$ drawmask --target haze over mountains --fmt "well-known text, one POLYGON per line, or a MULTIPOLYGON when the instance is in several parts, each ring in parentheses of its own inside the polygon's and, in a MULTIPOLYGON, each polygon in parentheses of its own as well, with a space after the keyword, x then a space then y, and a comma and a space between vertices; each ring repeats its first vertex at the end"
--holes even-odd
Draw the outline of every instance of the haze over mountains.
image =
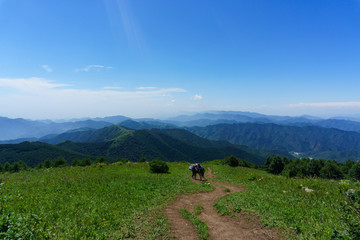
MULTIPOLYGON (((124 157, 134 161, 143 156, 150 158, 161 158, 168 161, 205 161, 233 154, 257 164, 262 164, 267 155, 278 154, 285 156, 302 156, 318 158, 335 159, 339 161, 354 160, 360 159, 360 122, 343 119, 322 119, 309 116, 294 117, 280 116, 272 116, 255 113, 243 112, 219 112, 200 113, 192 115, 183 115, 165 120, 147 119, 133 119, 123 116, 118 116, 58 122, 50 121, 36 121, 21 119, 0 118, 0 139, 2 144, 17 144, 13 145, 0 145, 0 162, 21 157, 26 157, 14 153, 17 146, 25 147, 19 143, 26 141, 39 141, 36 149, 43 148, 47 149, 57 147, 58 156, 64 150, 67 156, 74 155, 69 159, 78 158, 82 156, 106 156, 111 158, 124 157)), ((34 146, 26 145, 29 149, 34 146)), ((41 151, 37 149, 39 156, 41 151)))

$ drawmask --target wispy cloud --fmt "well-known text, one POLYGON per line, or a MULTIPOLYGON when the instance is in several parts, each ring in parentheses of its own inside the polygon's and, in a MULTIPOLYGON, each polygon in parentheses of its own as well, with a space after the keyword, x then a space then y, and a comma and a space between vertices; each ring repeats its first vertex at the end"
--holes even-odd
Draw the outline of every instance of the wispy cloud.
POLYGON ((191 97, 191 99, 196 101, 201 100, 202 100, 202 96, 198 94, 195 94, 195 95, 191 97))
POLYGON ((133 15, 129 5, 130 1, 118 0, 120 1, 117 1, 123 27, 127 38, 129 43, 130 44, 134 46, 139 50, 143 50, 143 48, 144 44, 139 25, 138 25, 134 16, 133 15))
POLYGON ((104 88, 92 90, 93 89, 78 89, 69 85, 56 83, 56 82, 40 78, 16 79, 0 78, 0 88, 8 88, 5 94, 0 94, 0 108, 3 114, 13 117, 15 112, 22 117, 39 118, 54 118, 94 116, 102 116, 118 114, 133 116, 133 117, 152 115, 157 112, 159 113, 167 111, 169 101, 173 100, 172 94, 180 94, 187 91, 181 88, 162 88, 154 87, 150 89, 136 88, 127 90, 119 88, 104 88))
POLYGON ((158 88, 156 87, 138 87, 135 89, 142 90, 153 90, 158 88))
POLYGON ((290 104, 286 106, 293 107, 360 107, 360 102, 317 102, 313 103, 304 103, 290 104))
POLYGON ((41 66, 45 71, 50 72, 52 72, 54 70, 47 65, 43 65, 41 66))
POLYGON ((76 72, 82 72, 97 71, 110 69, 114 68, 110 66, 98 65, 89 65, 83 68, 77 68, 73 70, 76 72))
POLYGON ((122 87, 110 86, 106 86, 102 88, 105 90, 119 90, 124 89, 122 87))
POLYGON ((45 92, 52 89, 57 89, 61 87, 65 87, 69 85, 54 83, 53 81, 40 78, 17 78, 13 79, 5 78, 0 78, 0 87, 6 87, 23 92, 33 93, 40 92, 45 92))

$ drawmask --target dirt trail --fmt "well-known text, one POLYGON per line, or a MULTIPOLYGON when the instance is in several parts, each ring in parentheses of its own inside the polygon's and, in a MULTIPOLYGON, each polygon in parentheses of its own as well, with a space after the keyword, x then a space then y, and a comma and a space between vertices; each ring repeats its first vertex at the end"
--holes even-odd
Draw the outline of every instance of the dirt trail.
MULTIPOLYGON (((239 217, 221 216, 217 212, 213 206, 218 199, 223 196, 228 194, 245 190, 244 187, 217 182, 213 180, 214 176, 209 168, 206 175, 208 182, 214 186, 215 190, 211 192, 204 192, 188 195, 182 195, 165 208, 165 215, 171 223, 171 231, 174 239, 185 240, 192 240, 199 239, 194 227, 189 220, 184 219, 178 209, 186 209, 193 213, 194 206, 199 205, 205 207, 203 211, 200 215, 196 216, 208 225, 209 231, 209 239, 215 240, 219 239, 224 240, 244 239, 249 240, 280 239, 278 230, 266 228, 262 226, 258 218, 254 216, 244 215, 240 215, 239 217), (225 191, 225 188, 230 189, 230 192, 225 191)), ((199 180, 195 182, 200 182, 199 180)))

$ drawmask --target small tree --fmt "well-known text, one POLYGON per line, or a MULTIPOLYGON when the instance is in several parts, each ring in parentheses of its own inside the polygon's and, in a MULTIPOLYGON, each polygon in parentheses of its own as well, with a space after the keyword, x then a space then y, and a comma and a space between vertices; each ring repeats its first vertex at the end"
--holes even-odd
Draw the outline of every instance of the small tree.
POLYGON ((8 162, 7 161, 4 165, 4 171, 7 172, 11 171, 12 167, 12 165, 8 162))
POLYGON ((223 161, 224 164, 227 165, 232 166, 230 167, 235 167, 239 166, 239 159, 232 155, 233 156, 226 157, 223 161))
POLYGON ((12 170, 12 172, 19 172, 21 168, 20 169, 20 164, 17 162, 16 161, 13 165, 12 170))
POLYGON ((351 169, 356 162, 355 162, 351 160, 347 160, 345 164, 344 164, 340 167, 342 172, 347 175, 348 174, 349 174, 350 169, 351 169))
POLYGON ((96 158, 95 163, 105 163, 106 161, 105 157, 101 156, 101 157, 96 158))
POLYGON ((125 164, 130 161, 126 158, 119 158, 118 157, 117 162, 121 162, 121 163, 125 164))
POLYGON ((66 160, 62 157, 60 157, 56 159, 55 162, 55 167, 63 167, 67 165, 67 164, 66 160))
POLYGON ((88 166, 92 164, 92 162, 90 158, 83 158, 80 163, 79 166, 88 166))
POLYGON ((38 163, 36 167, 36 169, 40 169, 44 168, 44 163, 38 163))
POLYGON ((53 167, 53 163, 50 159, 46 159, 44 163, 44 167, 46 168, 50 168, 53 167))
POLYGON ((79 159, 75 159, 71 162, 71 166, 75 167, 73 166, 79 166, 81 161, 79 159))
POLYGON ((351 177, 357 180, 360 180, 360 163, 359 161, 354 164, 353 165, 349 171, 349 173, 350 177, 351 177))
POLYGON ((306 168, 306 172, 307 176, 313 176, 311 177, 320 176, 320 171, 322 167, 321 162, 318 160, 310 160, 307 165, 306 168))
POLYGON ((333 179, 339 179, 343 177, 343 175, 339 167, 336 162, 327 161, 324 165, 320 171, 320 177, 324 178, 333 179))
POLYGON ((138 162, 143 163, 143 162, 147 162, 147 160, 144 156, 142 157, 138 160, 138 162))
POLYGON ((286 176, 292 178, 290 177, 294 177, 298 176, 299 172, 298 161, 294 160, 292 161, 286 165, 285 166, 282 172, 282 174, 286 176))
POLYGON ((274 157, 268 161, 267 159, 267 163, 268 165, 267 170, 268 172, 274 174, 279 174, 283 171, 284 167, 284 164, 282 160, 279 156, 275 156, 277 157, 274 157))
POLYGON ((166 164, 167 163, 161 160, 157 159, 155 160, 154 160, 149 163, 150 167, 150 172, 153 173, 168 173, 169 169, 168 165, 166 164))
POLYGON ((20 166, 20 169, 23 170, 28 170, 29 168, 29 167, 24 161, 20 160, 18 162, 20 166))

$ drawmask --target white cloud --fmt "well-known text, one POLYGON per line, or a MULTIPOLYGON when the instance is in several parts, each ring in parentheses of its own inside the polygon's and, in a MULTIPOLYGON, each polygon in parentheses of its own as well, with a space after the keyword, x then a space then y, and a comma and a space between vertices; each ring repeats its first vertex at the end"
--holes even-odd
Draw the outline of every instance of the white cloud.
POLYGON ((126 90, 117 88, 104 88, 95 90, 87 89, 76 89, 68 85, 58 83, 41 78, 15 79, 0 78, 0 91, 3 91, 0 95, 0 107, 2 115, 11 117, 40 118, 62 118, 106 116, 119 114, 134 117, 145 117, 156 114, 162 114, 168 111, 172 107, 167 104, 173 99, 169 94, 177 94, 186 92, 186 90, 179 88, 156 88, 143 90, 135 89, 126 90))
POLYGON ((41 66, 45 71, 49 72, 52 72, 53 71, 52 68, 51 68, 47 65, 43 65, 41 66))
POLYGON ((27 78, 29 79, 21 78, 12 79, 6 78, 0 78, 0 87, 6 87, 23 92, 33 93, 38 92, 45 92, 48 90, 67 86, 69 85, 63 84, 57 84, 52 81, 43 79, 41 78, 27 78))
POLYGON ((304 103, 290 104, 287 106, 292 107, 360 107, 360 102, 316 102, 314 103, 304 103))
POLYGON ((83 68, 78 68, 73 70, 76 72, 81 72, 98 71, 107 69, 111 69, 114 67, 109 66, 97 65, 89 65, 83 68))
POLYGON ((195 95, 191 97, 191 99, 196 101, 201 100, 202 100, 202 96, 198 94, 195 94, 195 95))
POLYGON ((102 88, 105 90, 119 90, 124 89, 122 87, 110 86, 106 86, 102 88))
POLYGON ((152 90, 158 88, 156 87, 138 87, 135 89, 142 90, 152 90))

